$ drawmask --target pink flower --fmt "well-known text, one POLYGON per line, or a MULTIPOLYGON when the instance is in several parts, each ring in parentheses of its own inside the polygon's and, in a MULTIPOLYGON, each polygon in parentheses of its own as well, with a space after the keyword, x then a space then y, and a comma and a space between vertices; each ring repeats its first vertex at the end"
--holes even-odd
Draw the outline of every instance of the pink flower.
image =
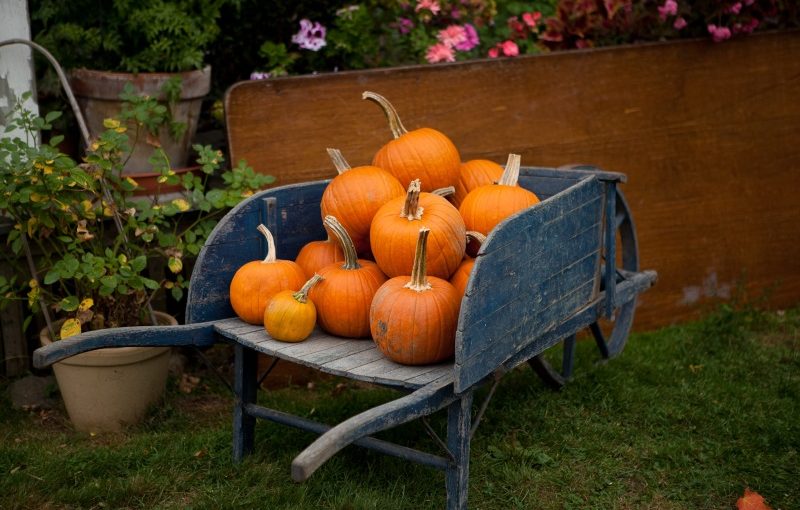
POLYGON ((313 51, 317 51, 326 45, 326 28, 318 22, 312 22, 307 19, 300 19, 300 29, 297 33, 293 35, 291 39, 293 43, 298 44, 301 48, 313 51))
POLYGON ((429 63, 448 62, 455 62, 455 57, 453 48, 441 43, 439 43, 429 47, 426 54, 426 59, 429 63))
POLYGON ((451 25, 442 30, 437 34, 437 38, 442 44, 460 51, 469 51, 479 44, 479 40, 476 29, 470 24, 464 25, 451 25))
POLYGON ((250 80, 259 80, 268 79, 270 76, 270 72, 254 71, 250 74, 250 80))
POLYGON ((742 7, 742 3, 740 2, 736 2, 736 3, 729 7, 727 10, 728 13, 737 14, 741 13, 740 12, 742 7))
POLYGON ((713 24, 709 24, 707 27, 709 34, 711 34, 714 42, 720 42, 730 38, 731 36, 731 30, 726 27, 718 27, 713 24))
POLYGON ((501 43, 501 48, 505 56, 513 57, 519 55, 519 49, 516 43, 512 40, 508 40, 501 43))
POLYGON ((493 48, 488 49, 488 56, 491 58, 497 58, 501 52, 505 56, 510 57, 519 56, 519 48, 516 43, 512 40, 507 40, 501 43, 497 43, 493 48))
POLYGON ((542 16, 541 12, 524 12, 521 16, 524 23, 529 27, 536 30, 537 25, 540 20, 542 16))
POLYGON ((758 26, 760 22, 754 18, 748 22, 743 25, 739 25, 737 32, 748 34, 752 33, 758 26))
POLYGON ((414 24, 412 20, 408 18, 404 18, 400 17, 395 25, 399 32, 399 33, 404 35, 409 33, 414 26, 414 24))
POLYGON ((457 45, 456 44, 456 49, 462 51, 469 51, 476 47, 480 42, 478 34, 476 29, 472 24, 466 23, 468 24, 464 24, 464 28, 466 37, 465 41, 457 45))
POLYGON ((662 21, 666 21, 667 17, 677 15, 678 5, 676 0, 665 0, 664 4, 658 7, 659 16, 662 21))
POLYGON ((429 10, 433 14, 438 14, 441 9, 439 3, 435 0, 418 0, 415 8, 415 12, 419 12, 420 10, 425 9, 429 10))
POLYGON ((507 23, 510 29, 520 37, 525 37, 525 25, 521 22, 519 20, 516 16, 508 17, 507 23))
POLYGON ((463 26, 453 24, 439 31, 437 35, 439 42, 451 48, 455 47, 460 44, 466 41, 466 33, 463 26))
POLYGON ((673 28, 677 30, 681 30, 687 26, 687 21, 682 17, 680 17, 675 20, 673 24, 673 28))

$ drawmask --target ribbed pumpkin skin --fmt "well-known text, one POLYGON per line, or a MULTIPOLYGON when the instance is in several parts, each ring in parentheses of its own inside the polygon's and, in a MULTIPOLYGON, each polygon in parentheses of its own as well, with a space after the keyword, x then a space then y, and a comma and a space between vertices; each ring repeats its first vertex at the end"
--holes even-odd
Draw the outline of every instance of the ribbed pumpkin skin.
POLYGON ((486 235, 500 222, 513 214, 539 202, 535 194, 518 186, 511 186, 491 184, 478 187, 471 191, 462 202, 459 211, 465 222, 467 230, 473 230, 486 235))
POLYGON ((314 329, 316 322, 316 309, 314 304, 311 300, 301 303, 294 297, 295 291, 285 290, 277 293, 271 298, 266 307, 263 320, 266 331, 276 340, 288 342, 299 342, 306 339, 314 329))
POLYGON ((235 312, 243 321, 253 324, 263 324, 265 309, 268 301, 277 293, 283 290, 299 289, 306 280, 306 276, 302 268, 293 261, 283 260, 276 260, 272 262, 251 261, 239 268, 233 277, 230 286, 230 302, 235 312))
POLYGON ((459 178, 455 185, 455 194, 451 197, 454 205, 458 208, 468 193, 472 190, 483 185, 496 183, 500 178, 503 172, 503 167, 493 161, 482 159, 476 159, 467 161, 461 164, 460 169, 459 178))
POLYGON ((349 338, 365 338, 370 336, 369 311, 373 297, 382 284, 386 281, 386 277, 374 262, 358 258, 360 269, 344 269, 341 262, 337 262, 319 270, 318 274, 324 278, 309 293, 309 298, 314 302, 317 312, 317 321, 322 329, 333 335, 349 338))
POLYGON ((451 277, 449 281, 457 291, 462 298, 465 294, 468 281, 473 267, 474 267, 475 259, 471 257, 465 257, 457 269, 451 277))
POLYGON ((370 322, 372 336, 377 346, 387 357, 401 364, 418 365, 440 362, 452 357, 455 349, 455 334, 461 297, 449 282, 435 277, 427 277, 431 288, 421 293, 404 287, 409 281, 409 276, 391 278, 378 290, 373 301, 370 313, 370 322))
POLYGON ((345 228, 352 239, 358 253, 363 254, 369 251, 369 241, 370 225, 375 214, 382 205, 394 198, 405 194, 405 188, 392 174, 376 166, 362 166, 349 169, 336 176, 324 190, 320 205, 323 218, 328 215, 335 216, 345 228))
POLYGON ((338 242, 331 239, 312 241, 303 246, 297 256, 295 261, 309 277, 324 267, 336 262, 344 260, 344 255, 338 242))
POLYGON ((406 197, 394 199, 383 206, 376 214, 371 228, 370 237, 373 256, 378 265, 385 274, 390 277, 410 275, 420 228, 424 226, 432 230, 428 241, 427 260, 427 271, 429 275, 447 279, 456 270, 464 255, 466 244, 466 228, 458 210, 444 198, 430 193, 422 192, 419 196, 419 206, 423 208, 421 220, 410 220, 400 215, 406 197))
POLYGON ((396 177, 401 184, 406 185, 414 179, 420 179, 423 191, 431 191, 449 186, 455 186, 458 180, 461 162, 458 150, 450 139, 439 131, 429 128, 420 128, 406 133, 398 138, 388 142, 375 154, 372 164, 384 169, 396 177))

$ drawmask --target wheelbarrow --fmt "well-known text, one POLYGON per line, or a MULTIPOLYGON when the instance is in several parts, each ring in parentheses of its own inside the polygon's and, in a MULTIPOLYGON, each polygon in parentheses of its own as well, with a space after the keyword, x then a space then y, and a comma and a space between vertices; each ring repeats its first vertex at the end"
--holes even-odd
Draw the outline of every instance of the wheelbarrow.
POLYGON ((561 387, 572 375, 577 333, 587 329, 603 358, 611 358, 622 352, 633 322, 637 295, 655 283, 656 272, 639 270, 635 229, 628 206, 618 188, 626 176, 589 167, 575 166, 558 168, 522 167, 518 184, 536 193, 541 202, 504 220, 490 233, 478 254, 460 309, 453 360, 428 366, 402 366, 383 356, 373 342, 335 337, 316 329, 304 343, 283 343, 270 338, 263 327, 241 322, 229 304, 228 288, 233 274, 244 263, 265 257, 266 245, 256 225, 264 223, 276 237, 279 258, 293 258, 307 241, 325 238, 319 204, 327 180, 263 190, 234 207, 216 226, 200 252, 190 280, 185 325, 120 328, 85 333, 35 350, 34 365, 41 368, 78 353, 104 347, 129 346, 210 346, 218 341, 232 344, 235 357, 233 427, 233 457, 236 462, 253 451, 256 419, 263 419, 317 433, 319 437, 293 460, 290 474, 295 481, 304 481, 337 452, 353 444, 444 471, 448 509, 462 509, 467 507, 470 441, 503 374, 527 362, 550 387, 561 387), (257 374, 257 353, 296 363, 330 374, 401 390, 402 396, 331 426, 257 405, 257 390, 265 374, 257 374), (438 440, 442 454, 425 452, 372 437, 376 433, 442 410, 447 412, 447 438, 438 440), (543 356, 546 350, 563 342, 561 366, 552 367, 543 356), (473 397, 477 388, 488 383, 492 386, 474 414, 473 397))

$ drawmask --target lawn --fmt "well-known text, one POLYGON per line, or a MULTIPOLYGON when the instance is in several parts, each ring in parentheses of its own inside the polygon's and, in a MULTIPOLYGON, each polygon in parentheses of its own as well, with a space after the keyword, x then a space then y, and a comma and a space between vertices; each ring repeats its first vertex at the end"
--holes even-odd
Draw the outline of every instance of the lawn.
MULTIPOLYGON (((472 509, 732 509, 746 486, 761 493, 773 509, 800 509, 800 309, 770 312, 722 307, 698 322, 632 335, 622 356, 600 365, 592 342, 579 342, 576 376, 561 392, 548 391, 527 366, 521 366, 503 379, 472 442, 469 501, 472 509)), ((260 421, 256 429, 256 452, 239 466, 231 462, 231 397, 225 385, 199 363, 189 368, 201 382, 187 395, 173 379, 165 402, 151 412, 144 424, 123 434, 90 435, 73 432, 61 411, 13 411, 6 397, 0 406, 0 509, 44 508, 248 508, 423 509, 444 507, 444 475, 440 472, 349 446, 303 484, 290 481, 290 461, 314 437, 307 433, 260 421)), ((328 377, 309 386, 296 386, 260 392, 259 403, 331 424, 392 397, 392 391, 328 377)), ((439 453, 421 425, 413 423, 385 433, 379 437, 439 453)), ((221 346, 208 353, 219 370, 227 368, 228 348, 221 346)), ((431 420, 433 429, 444 430, 444 415, 431 420)), ((0 394, 6 395, 7 380, 1 380, 0 394)), ((488 390, 482 388, 475 400, 479 403, 488 390)))

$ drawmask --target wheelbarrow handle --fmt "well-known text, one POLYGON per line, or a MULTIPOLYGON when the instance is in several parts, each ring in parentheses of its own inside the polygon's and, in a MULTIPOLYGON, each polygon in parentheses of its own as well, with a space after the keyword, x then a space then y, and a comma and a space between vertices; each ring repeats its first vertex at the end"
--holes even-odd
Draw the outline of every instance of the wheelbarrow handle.
POLYGON ((36 349, 33 354, 33 365, 37 368, 44 368, 64 359, 81 353, 107 347, 157 346, 210 346, 215 342, 214 321, 186 325, 154 326, 146 326, 111 328, 83 333, 36 349))

